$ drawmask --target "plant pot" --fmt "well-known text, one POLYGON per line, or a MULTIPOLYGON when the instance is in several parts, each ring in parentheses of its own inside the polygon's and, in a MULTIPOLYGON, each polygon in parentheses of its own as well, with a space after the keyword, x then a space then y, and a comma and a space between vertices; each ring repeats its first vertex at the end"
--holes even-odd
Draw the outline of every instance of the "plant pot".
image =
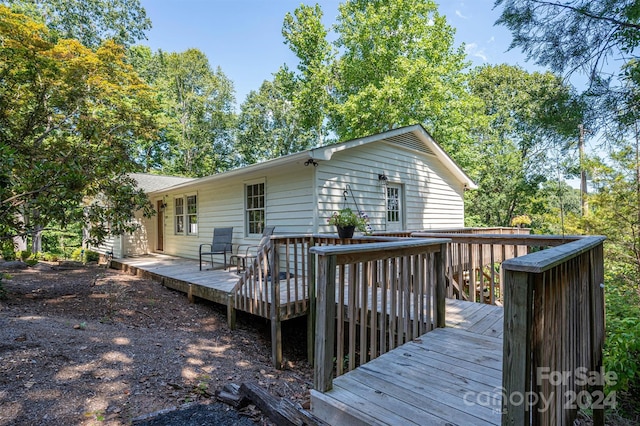
POLYGON ((347 226, 343 227, 339 226, 336 226, 339 237, 344 239, 345 238, 352 238, 355 230, 355 226, 347 226))

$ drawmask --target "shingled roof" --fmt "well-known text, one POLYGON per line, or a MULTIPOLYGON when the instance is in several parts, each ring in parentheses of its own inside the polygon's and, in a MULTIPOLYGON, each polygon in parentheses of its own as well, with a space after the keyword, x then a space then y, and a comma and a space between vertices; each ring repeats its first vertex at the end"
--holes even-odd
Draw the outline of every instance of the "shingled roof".
POLYGON ((129 176, 136 180, 138 187, 147 193, 167 188, 176 185, 194 180, 194 178, 190 178, 170 176, 140 173, 133 173, 129 176))

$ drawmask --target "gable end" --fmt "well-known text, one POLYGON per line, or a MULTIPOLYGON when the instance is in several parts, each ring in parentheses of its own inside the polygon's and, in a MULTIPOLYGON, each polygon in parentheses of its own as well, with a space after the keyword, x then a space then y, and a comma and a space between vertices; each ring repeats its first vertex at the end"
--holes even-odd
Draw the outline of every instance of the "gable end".
POLYGON ((383 139, 384 141, 392 143, 409 149, 431 155, 435 155, 435 153, 419 138, 412 132, 408 132, 383 139))

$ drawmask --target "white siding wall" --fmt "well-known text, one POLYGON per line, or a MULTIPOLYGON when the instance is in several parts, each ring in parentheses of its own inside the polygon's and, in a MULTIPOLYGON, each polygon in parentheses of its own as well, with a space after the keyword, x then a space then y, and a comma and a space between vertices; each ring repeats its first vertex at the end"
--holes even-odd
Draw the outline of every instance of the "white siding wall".
MULTIPOLYGON (((260 240, 260 236, 246 236, 245 227, 245 183, 255 183, 262 180, 265 182, 266 204, 266 225, 276 227, 275 233, 307 233, 313 230, 314 199, 312 194, 313 168, 306 167, 302 164, 293 164, 286 167, 270 170, 267 174, 260 172, 240 177, 221 178, 205 183, 193 184, 183 189, 158 194, 165 197, 166 203, 164 227, 164 253, 189 258, 197 259, 199 244, 211 243, 214 227, 234 227, 233 244, 255 244, 260 240), (198 212, 198 235, 176 235, 174 223, 174 198, 192 194, 197 194, 198 212)), ((147 227, 149 252, 155 251, 156 238, 155 236, 156 218, 151 218, 147 227)))
MULTIPOLYGON (((335 234, 335 229, 327 224, 327 220, 333 212, 343 207, 343 190, 349 184, 360 208, 369 214, 373 231, 386 231, 386 188, 378 181, 378 174, 386 174, 390 182, 402 185, 404 196, 404 228, 412 230, 449 227, 462 227, 464 223, 463 186, 440 162, 436 157, 382 142, 377 142, 334 153, 331 161, 319 161, 318 167, 304 166, 301 162, 241 176, 222 177, 205 182, 194 183, 177 190, 155 193, 152 200, 155 206, 160 198, 167 203, 164 213, 164 253, 189 258, 198 259, 198 245, 211 242, 214 227, 234 227, 233 244, 256 244, 260 236, 247 236, 245 230, 245 184, 264 181, 266 197, 266 225, 275 226, 277 234, 322 232, 335 234), (198 220, 198 235, 175 235, 174 198, 197 194, 198 220)), ((155 252, 157 245, 157 217, 146 219, 138 217, 143 228, 133 236, 124 236, 124 255, 130 256, 155 252)), ((349 194, 346 205, 355 210, 353 199, 349 194)))
MULTIPOLYGON (((351 187, 359 207, 369 215, 371 225, 374 231, 386 231, 386 189, 378 180, 378 175, 383 173, 389 178, 389 182, 403 185, 404 197, 405 229, 416 230, 447 227, 462 227, 464 222, 463 186, 450 172, 445 169, 436 157, 397 147, 383 142, 378 142, 335 153, 330 161, 321 162, 317 169, 317 179, 319 187, 318 209, 319 213, 319 231, 335 233, 335 229, 326 224, 326 219, 334 212, 343 207, 343 191, 348 183, 351 187)), ((346 205, 355 211, 353 199, 349 194, 346 205)))

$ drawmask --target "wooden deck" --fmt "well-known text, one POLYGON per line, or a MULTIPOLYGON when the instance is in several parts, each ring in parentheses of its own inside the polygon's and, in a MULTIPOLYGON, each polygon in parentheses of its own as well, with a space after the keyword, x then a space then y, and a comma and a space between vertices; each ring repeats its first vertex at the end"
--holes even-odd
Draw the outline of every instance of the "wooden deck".
MULTIPOLYGON (((332 425, 384 425, 469 424, 480 425, 500 423, 500 394, 502 361, 503 309, 497 306, 447 299, 446 308, 446 328, 432 331, 334 380, 332 390, 325 394, 312 390, 312 409, 315 415, 332 425), (473 404, 478 395, 494 397, 483 405, 473 404)), ((195 296, 226 305, 239 278, 234 267, 229 271, 218 269, 199 271, 198 261, 158 254, 114 260, 111 266, 142 276, 154 279, 168 287, 195 296)))
POLYGON ((446 328, 436 329, 359 367, 354 370, 334 379, 332 391, 325 393, 312 390, 312 412, 331 425, 500 425, 501 413, 503 311, 502 307, 448 299, 446 307, 446 328))
MULTIPOLYGON (((228 270, 224 270, 221 265, 216 265, 215 269, 199 270, 199 262, 195 260, 166 255, 156 254, 144 256, 118 259, 112 260, 112 267, 157 280, 167 287, 208 300, 226 305, 240 277, 236 270, 236 266, 231 266, 228 270)), ((288 288, 282 285, 280 301, 281 309, 287 310, 287 301, 292 299, 286 292, 288 288)), ((271 303, 271 294, 266 291, 265 296, 267 302, 271 303)), ((301 288, 299 293, 303 294, 301 288)))
POLYGON ((158 254, 144 256, 118 259, 112 260, 112 267, 142 276, 157 280, 167 287, 195 296, 221 304, 227 305, 229 297, 238 280, 238 276, 235 272, 235 267, 228 271, 222 269, 204 270, 200 271, 198 261, 194 260, 158 254))

